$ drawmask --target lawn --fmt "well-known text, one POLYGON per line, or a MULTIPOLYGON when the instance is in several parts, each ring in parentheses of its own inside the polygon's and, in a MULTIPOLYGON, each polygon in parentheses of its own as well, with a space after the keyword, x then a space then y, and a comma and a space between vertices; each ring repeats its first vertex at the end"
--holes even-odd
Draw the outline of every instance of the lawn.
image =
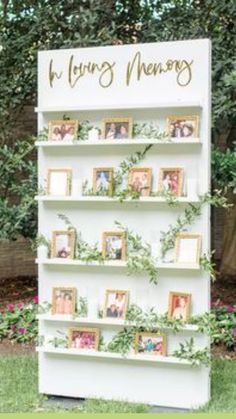
MULTIPOLYGON (((62 407, 51 407, 45 402, 45 398, 39 395, 37 391, 37 358, 35 354, 24 355, 2 356, 0 360, 0 412, 39 412, 57 410, 62 410, 62 407)), ((216 359, 213 361, 212 378, 212 400, 208 405, 201 409, 201 412, 236 412, 236 383, 235 379, 236 373, 236 361, 216 359)), ((144 413, 151 411, 149 407, 144 405, 139 405, 117 402, 108 402, 101 400, 88 400, 77 407, 73 407, 73 411, 80 411, 83 413, 144 413)))

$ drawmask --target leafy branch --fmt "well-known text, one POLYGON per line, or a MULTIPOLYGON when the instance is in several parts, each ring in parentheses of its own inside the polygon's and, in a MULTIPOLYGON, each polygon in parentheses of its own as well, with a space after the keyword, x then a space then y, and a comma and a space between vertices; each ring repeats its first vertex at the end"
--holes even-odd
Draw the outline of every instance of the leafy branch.
POLYGON ((200 364, 207 366, 209 366, 211 361, 210 352, 208 348, 207 347, 201 350, 195 350, 194 345, 194 340, 192 337, 188 342, 186 339, 185 343, 180 343, 180 348, 172 353, 172 355, 180 359, 186 360, 190 361, 193 366, 197 366, 200 364))

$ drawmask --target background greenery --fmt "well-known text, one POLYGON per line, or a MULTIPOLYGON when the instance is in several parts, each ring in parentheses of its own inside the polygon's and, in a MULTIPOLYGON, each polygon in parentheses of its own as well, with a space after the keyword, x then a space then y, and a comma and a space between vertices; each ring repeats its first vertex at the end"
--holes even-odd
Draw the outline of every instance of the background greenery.
MULTIPOLYGON (((25 103, 36 103, 37 87, 37 50, 143 42, 168 41, 201 38, 211 38, 213 48, 213 68, 212 79, 213 101, 213 120, 212 141, 217 145, 224 136, 227 146, 232 150, 232 130, 236 123, 236 72, 235 68, 236 58, 235 26, 236 18, 236 1, 232 0, 220 2, 216 0, 146 0, 141 1, 133 0, 59 0, 29 1, 5 0, 0 3, 0 164, 0 239, 14 239, 20 234, 26 237, 36 236, 36 205, 33 199, 36 189, 36 172, 35 163, 31 163, 32 155, 32 139, 27 139, 19 145, 15 140, 15 121, 25 103)), ((213 156, 214 179, 220 179, 220 186, 235 186, 235 156, 229 150, 226 154, 216 150, 213 156)))

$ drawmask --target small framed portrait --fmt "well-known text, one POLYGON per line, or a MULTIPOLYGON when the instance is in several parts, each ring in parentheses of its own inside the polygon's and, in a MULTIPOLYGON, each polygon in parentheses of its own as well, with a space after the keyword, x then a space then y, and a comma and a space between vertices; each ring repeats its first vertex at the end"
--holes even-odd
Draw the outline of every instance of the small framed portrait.
POLYGON ((113 184, 112 186, 113 180, 113 168, 94 168, 93 171, 93 192, 103 196, 111 196, 112 194, 113 184))
POLYGON ((131 168, 129 172, 129 178, 128 183, 129 181, 129 187, 140 194, 142 196, 149 196, 151 191, 152 173, 152 169, 150 168, 131 168))
POLYGON ((78 129, 79 124, 77 120, 51 120, 53 121, 49 121, 48 138, 48 140, 53 141, 73 141, 77 139, 77 135, 78 129))
POLYGON ((133 121, 132 118, 111 118, 109 119, 104 119, 103 122, 102 138, 105 139, 109 140, 113 140, 117 139, 119 140, 132 138, 133 125, 133 121))
POLYGON ((106 318, 116 318, 125 319, 126 314, 128 307, 129 296, 129 292, 124 290, 106 290, 105 304, 104 308, 103 317, 106 318))
POLYGON ((73 231, 53 231, 52 236, 52 242, 51 257, 54 258, 74 259, 75 245, 75 232, 73 231))
POLYGON ((178 139, 194 138, 198 138, 199 136, 199 117, 196 115, 193 115, 189 116, 170 116, 167 120, 168 128, 168 132, 171 138, 178 139))
POLYGON ((181 233, 176 236, 175 254, 175 262, 178 263, 199 263, 200 256, 201 250, 201 245, 202 239, 201 235, 197 234, 187 233, 181 233))
POLYGON ((102 249, 102 255, 104 259, 117 261, 126 259, 126 240, 125 233, 123 232, 117 232, 113 231, 115 232, 104 232, 103 234, 102 249))
POLYGON ((166 356, 167 351, 166 350, 166 336, 163 334, 156 333, 142 332, 138 332, 136 333, 135 344, 135 353, 137 354, 154 355, 159 355, 166 356))
POLYGON ((169 295, 168 315, 168 319, 173 320, 183 320, 184 322, 188 321, 190 317, 191 305, 191 294, 182 293, 176 292, 170 292, 169 295))
POLYGON ((52 293, 52 314, 62 314, 71 315, 75 313, 76 305, 76 288, 71 288, 59 287, 57 288, 53 288, 52 293))
POLYGON ((77 327, 79 328, 69 328, 69 347, 81 350, 98 350, 99 342, 99 329, 93 328, 81 328, 77 327))
POLYGON ((174 195, 176 196, 180 196, 182 195, 183 187, 183 178, 184 172, 183 168, 176 168, 170 167, 172 168, 160 168, 159 174, 158 185, 158 192, 169 192, 174 195))
POLYGON ((59 196, 66 196, 71 195, 72 170, 70 169, 48 169, 47 178, 47 193, 48 195, 59 196))

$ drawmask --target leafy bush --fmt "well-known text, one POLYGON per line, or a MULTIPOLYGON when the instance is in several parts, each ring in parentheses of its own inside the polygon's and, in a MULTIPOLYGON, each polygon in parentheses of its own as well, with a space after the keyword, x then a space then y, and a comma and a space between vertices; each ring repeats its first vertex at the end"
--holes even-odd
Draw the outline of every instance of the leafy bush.
POLYGON ((27 140, 18 141, 12 146, 5 145, 0 148, 0 182, 1 186, 0 203, 0 239, 8 239, 12 240, 16 239, 18 235, 31 238, 35 237, 37 229, 37 204, 34 198, 37 188, 37 167, 36 162, 32 160, 34 147, 34 137, 27 140))
POLYGON ((24 343, 32 342, 36 341, 38 333, 38 323, 36 317, 38 310, 38 297, 34 297, 34 298, 31 302, 27 304, 21 303, 14 305, 9 303, 6 308, 0 315, 0 340, 6 338, 17 342, 24 343))
POLYGON ((222 151, 216 147, 212 152, 212 180, 214 181, 215 185, 221 188, 236 188, 236 152, 229 149, 222 151))
POLYGON ((215 301, 217 302, 212 303, 212 313, 215 313, 216 326, 212 332, 212 342, 215 344, 224 344, 227 349, 234 350, 236 349, 236 305, 224 305, 224 303, 219 300, 215 301))

